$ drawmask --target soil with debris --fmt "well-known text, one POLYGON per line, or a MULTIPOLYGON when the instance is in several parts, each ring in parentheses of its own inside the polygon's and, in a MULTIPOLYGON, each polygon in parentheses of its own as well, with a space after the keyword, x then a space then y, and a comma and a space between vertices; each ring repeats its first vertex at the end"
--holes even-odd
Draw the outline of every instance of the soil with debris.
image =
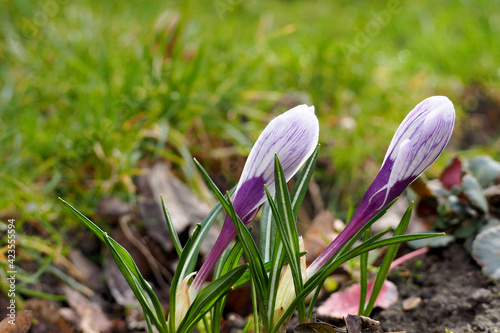
POLYGON ((400 269, 398 274, 391 274, 390 278, 398 287, 400 299, 397 303, 389 308, 374 314, 374 319, 378 320, 385 331, 404 331, 408 333, 443 333, 447 331, 455 333, 474 333, 478 332, 493 333, 500 333, 500 282, 491 280, 486 277, 461 244, 453 244, 447 248, 433 250, 420 261, 416 261, 406 264, 406 268, 400 269))

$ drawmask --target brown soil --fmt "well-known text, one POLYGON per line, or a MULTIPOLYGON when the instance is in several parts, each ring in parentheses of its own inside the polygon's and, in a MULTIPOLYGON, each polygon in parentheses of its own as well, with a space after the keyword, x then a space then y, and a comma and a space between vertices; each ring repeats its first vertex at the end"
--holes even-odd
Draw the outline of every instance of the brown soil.
POLYGON ((495 333, 500 332, 500 282, 491 280, 481 273, 480 269, 466 251, 463 245, 454 244, 444 249, 434 250, 427 254, 422 261, 409 263, 397 274, 392 274, 390 278, 398 287, 400 299, 397 303, 389 308, 374 314, 374 318, 380 321, 382 328, 386 331, 404 331, 408 333, 443 333, 447 330, 454 333, 474 333, 478 332, 495 333), (416 308, 405 311, 402 306, 403 300, 412 297, 420 297, 422 301, 416 308))

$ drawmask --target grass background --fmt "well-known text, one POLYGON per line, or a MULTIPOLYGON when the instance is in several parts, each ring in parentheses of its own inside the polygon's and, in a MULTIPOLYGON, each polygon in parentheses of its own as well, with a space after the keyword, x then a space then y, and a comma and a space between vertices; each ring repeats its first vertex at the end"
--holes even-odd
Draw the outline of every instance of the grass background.
POLYGON ((63 249, 65 229, 82 228, 56 198, 61 196, 85 214, 92 215, 101 197, 106 194, 135 201, 133 178, 140 166, 161 159, 168 161, 177 175, 202 196, 203 191, 190 158, 196 156, 227 189, 236 182, 252 144, 270 119, 296 104, 313 104, 320 121, 321 156, 317 176, 328 207, 343 216, 350 201, 356 203, 377 172, 391 138, 399 123, 416 104, 428 96, 439 94, 448 96, 455 103, 458 119, 452 145, 429 172, 435 175, 448 160, 453 150, 465 155, 484 153, 499 157, 500 143, 495 137, 487 144, 462 152, 461 129, 468 123, 467 111, 473 111, 484 100, 499 101, 500 18, 495 1, 310 1, 246 1, 230 0, 169 2, 153 0, 132 1, 0 0, 0 218, 16 218, 31 243, 63 249))

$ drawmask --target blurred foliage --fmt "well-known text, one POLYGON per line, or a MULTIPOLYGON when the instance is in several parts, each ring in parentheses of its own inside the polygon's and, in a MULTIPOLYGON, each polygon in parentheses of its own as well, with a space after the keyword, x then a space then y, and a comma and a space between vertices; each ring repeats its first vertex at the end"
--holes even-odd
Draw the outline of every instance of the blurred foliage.
MULTIPOLYGON (((103 193, 134 201, 133 177, 141 164, 164 158, 190 186, 202 193, 191 159, 194 155, 212 172, 222 172, 227 188, 234 184, 243 164, 236 158, 246 155, 260 132, 271 118, 292 106, 302 103, 313 104, 320 119, 322 151, 317 174, 329 207, 343 216, 349 200, 357 202, 367 185, 376 174, 390 140, 399 123, 416 104, 430 95, 441 94, 449 96, 456 106, 460 122, 468 109, 475 109, 484 100, 497 102, 499 98, 500 18, 495 1, 388 2, 350 1, 231 1, 227 0, 167 2, 153 0, 119 1, 5 0, 0 2, 0 189, 0 217, 37 221, 58 222, 63 213, 57 195, 77 204, 84 214, 92 214, 103 193)), ((476 149, 498 157, 500 142, 494 140, 476 149)), ((461 149, 459 125, 452 146, 461 149)), ((437 162, 443 166, 446 155, 437 162)))
MULTIPOLYGON (((422 200, 419 202, 417 210, 419 216, 428 221, 432 221, 430 231, 447 232, 446 241, 450 242, 456 239, 466 239, 469 246, 478 233, 499 224, 500 212, 498 205, 500 198, 500 163, 487 156, 478 156, 468 161, 463 161, 456 156, 437 179, 427 182, 425 191, 421 193, 422 200)), ((424 241, 419 241, 421 245, 431 246, 436 244, 432 241, 428 242, 424 241)), ((436 245, 442 246, 440 239, 436 245)))
POLYGON ((497 255, 500 247, 498 240, 500 233, 500 163, 489 156, 480 155, 468 160, 463 160, 457 157, 452 160, 440 175, 439 179, 432 180, 420 188, 417 194, 421 199, 417 207, 417 215, 429 224, 429 231, 446 232, 446 236, 437 238, 433 240, 420 240, 412 242, 411 245, 417 247, 443 247, 456 240, 463 240, 470 253, 483 268, 483 272, 493 278, 500 279, 500 262, 497 255))

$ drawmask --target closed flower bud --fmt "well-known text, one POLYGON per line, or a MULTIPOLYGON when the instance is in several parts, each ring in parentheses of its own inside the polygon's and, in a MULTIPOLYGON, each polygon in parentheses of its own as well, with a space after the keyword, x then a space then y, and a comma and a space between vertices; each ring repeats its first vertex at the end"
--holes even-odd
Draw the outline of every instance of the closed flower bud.
MULTIPOLYGON (((277 154, 282 165, 287 182, 294 175, 313 152, 318 144, 319 130, 319 122, 314 113, 314 107, 309 107, 305 105, 299 105, 282 114, 271 121, 261 134, 253 147, 245 164, 239 183, 231 198, 235 211, 246 226, 252 220, 267 197, 265 191, 264 184, 271 194, 275 194, 274 173, 274 166, 275 154, 277 154)), ((233 223, 230 218, 226 216, 221 232, 211 252, 210 252, 190 288, 191 296, 196 295, 201 289, 203 283, 213 269, 220 256, 237 234, 233 223)))
POLYGON ((450 139, 455 121, 455 111, 453 105, 449 99, 443 96, 435 96, 426 99, 417 105, 405 118, 394 135, 384 159, 381 169, 373 182, 368 188, 356 212, 348 225, 341 233, 313 263, 308 267, 308 276, 312 275, 321 267, 352 237, 373 217, 383 208, 397 197, 438 158, 450 139))

